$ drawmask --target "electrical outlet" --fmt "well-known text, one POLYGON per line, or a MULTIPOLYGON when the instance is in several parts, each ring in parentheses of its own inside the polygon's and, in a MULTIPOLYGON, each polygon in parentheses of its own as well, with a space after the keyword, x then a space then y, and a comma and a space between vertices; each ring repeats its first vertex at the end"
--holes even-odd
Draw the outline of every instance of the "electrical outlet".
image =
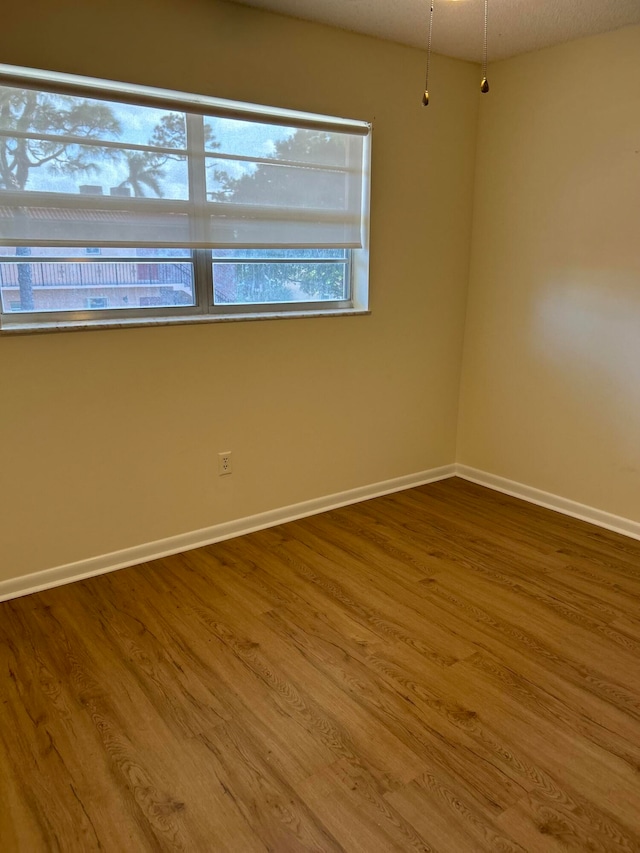
POLYGON ((232 455, 230 450, 225 452, 220 452, 218 455, 218 470, 219 476, 228 475, 232 473, 232 455))

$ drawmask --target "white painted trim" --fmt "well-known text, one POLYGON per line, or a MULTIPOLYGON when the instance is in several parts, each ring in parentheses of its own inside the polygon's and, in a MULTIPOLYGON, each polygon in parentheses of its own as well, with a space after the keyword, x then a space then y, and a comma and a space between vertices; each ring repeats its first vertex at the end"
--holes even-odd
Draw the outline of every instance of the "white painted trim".
POLYGON ((453 464, 388 480, 287 506, 194 531, 22 576, 0 582, 0 601, 6 600, 33 593, 203 546, 351 504, 455 476, 455 468, 453 464))
POLYGON ((632 538, 640 540, 640 523, 626 518, 609 513, 527 485, 457 463, 455 467, 455 475, 461 478, 526 501, 561 513, 632 538))

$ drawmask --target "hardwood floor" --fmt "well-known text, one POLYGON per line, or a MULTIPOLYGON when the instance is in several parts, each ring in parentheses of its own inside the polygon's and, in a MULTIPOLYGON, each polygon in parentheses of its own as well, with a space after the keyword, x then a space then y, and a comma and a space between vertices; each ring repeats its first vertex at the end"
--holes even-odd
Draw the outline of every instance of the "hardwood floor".
POLYGON ((0 605, 0 850, 5 851, 294 851, 542 851, 640 851, 640 543, 455 479, 407 491, 0 605))

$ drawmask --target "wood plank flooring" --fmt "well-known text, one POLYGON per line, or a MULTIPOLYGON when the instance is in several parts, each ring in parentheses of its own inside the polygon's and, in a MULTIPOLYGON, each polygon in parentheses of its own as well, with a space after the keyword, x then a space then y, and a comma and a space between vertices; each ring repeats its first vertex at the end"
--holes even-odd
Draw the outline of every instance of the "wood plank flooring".
POLYGON ((454 478, 0 605, 0 850, 4 853, 50 851, 276 851, 438 851, 444 853, 475 851, 640 851, 640 543, 454 478))

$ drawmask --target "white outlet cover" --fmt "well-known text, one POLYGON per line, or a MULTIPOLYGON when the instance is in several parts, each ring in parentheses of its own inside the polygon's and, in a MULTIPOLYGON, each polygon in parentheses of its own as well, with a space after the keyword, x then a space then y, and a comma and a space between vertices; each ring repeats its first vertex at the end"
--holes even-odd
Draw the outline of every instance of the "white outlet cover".
POLYGON ((218 472, 220 476, 228 475, 232 473, 232 455, 230 450, 225 452, 220 452, 218 455, 218 472))

